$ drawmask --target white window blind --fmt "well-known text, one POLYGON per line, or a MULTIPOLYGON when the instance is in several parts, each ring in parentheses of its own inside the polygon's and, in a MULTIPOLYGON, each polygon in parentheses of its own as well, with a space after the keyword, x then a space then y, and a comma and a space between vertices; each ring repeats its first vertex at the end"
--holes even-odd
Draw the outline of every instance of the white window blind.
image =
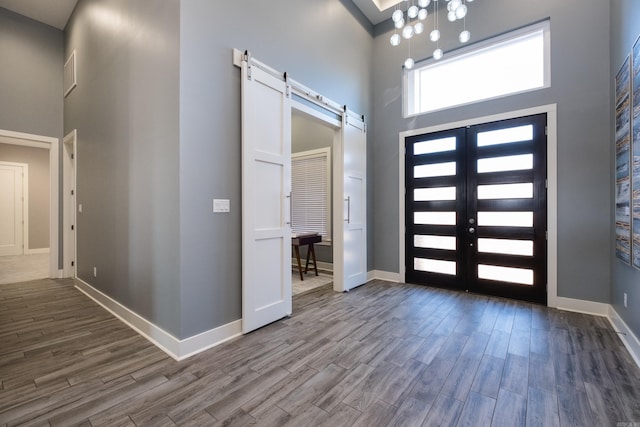
POLYGON ((330 202, 330 147, 292 154, 292 230, 293 234, 319 233, 325 242, 331 240, 331 234, 330 219, 331 215, 330 202))

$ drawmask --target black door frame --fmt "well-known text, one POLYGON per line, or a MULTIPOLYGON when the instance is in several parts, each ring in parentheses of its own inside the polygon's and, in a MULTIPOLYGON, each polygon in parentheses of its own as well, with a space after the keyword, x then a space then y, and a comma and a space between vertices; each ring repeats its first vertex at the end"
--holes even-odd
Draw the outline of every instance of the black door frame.
POLYGON ((406 278, 405 263, 405 193, 406 189, 404 180, 405 172, 405 138, 421 134, 437 132, 449 129, 463 127, 543 113, 547 114, 547 222, 547 306, 556 307, 569 303, 564 299, 559 297, 557 292, 558 286, 557 278, 558 274, 558 221, 557 208, 558 186, 557 151, 558 142, 557 129, 557 104, 548 104, 535 107, 487 116, 468 119, 462 121, 446 123, 417 129, 400 132, 398 136, 399 150, 399 190, 398 197, 399 215, 398 242, 399 246, 398 257, 399 273, 378 272, 388 280, 404 282, 406 278))

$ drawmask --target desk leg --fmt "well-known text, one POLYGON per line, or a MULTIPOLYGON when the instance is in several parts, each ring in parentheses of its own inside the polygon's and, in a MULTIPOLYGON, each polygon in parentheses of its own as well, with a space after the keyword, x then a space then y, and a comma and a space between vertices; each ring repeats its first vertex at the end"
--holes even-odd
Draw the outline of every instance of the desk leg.
POLYGON ((307 272, 309 263, 309 257, 311 254, 313 261, 315 275, 318 276, 317 264, 316 259, 315 248, 313 243, 308 244, 307 260, 306 258, 305 274, 307 272))
POLYGON ((299 250, 299 246, 298 245, 294 245, 294 249, 296 257, 298 269, 299 271, 301 281, 303 281, 304 280, 301 263, 300 258, 299 250))

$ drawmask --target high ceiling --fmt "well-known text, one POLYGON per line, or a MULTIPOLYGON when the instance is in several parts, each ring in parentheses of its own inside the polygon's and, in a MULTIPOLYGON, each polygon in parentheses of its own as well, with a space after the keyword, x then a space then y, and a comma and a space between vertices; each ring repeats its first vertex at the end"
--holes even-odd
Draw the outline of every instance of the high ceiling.
POLYGON ((392 8, 403 0, 352 0, 355 5, 362 11, 372 24, 376 25, 385 20, 390 18, 394 8, 392 8))
MULTIPOLYGON (((4 8, 54 27, 63 30, 78 0, 0 0, 0 7, 4 8)), ((394 6, 402 0, 352 0, 355 5, 361 10, 371 23, 375 25, 389 18, 394 6)))
POLYGON ((7 9, 40 22, 42 22, 58 29, 63 30, 78 0, 0 0, 0 7, 7 9))

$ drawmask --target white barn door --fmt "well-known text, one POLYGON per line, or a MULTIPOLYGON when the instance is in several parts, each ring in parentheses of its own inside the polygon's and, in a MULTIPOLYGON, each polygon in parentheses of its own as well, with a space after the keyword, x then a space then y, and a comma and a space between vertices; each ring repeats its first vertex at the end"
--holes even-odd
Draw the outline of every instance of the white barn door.
POLYGON ((356 119, 346 111, 343 116, 342 141, 342 152, 337 160, 342 168, 342 197, 343 208, 341 226, 343 245, 343 257, 338 262, 336 273, 340 275, 340 280, 335 280, 334 289, 338 291, 347 291, 367 282, 366 195, 366 140, 365 125, 362 119, 356 119))
POLYGON ((292 314, 290 199, 291 193, 291 100, 287 83, 252 65, 250 59, 242 61, 242 261, 243 334, 292 314))
POLYGON ((0 256, 17 255, 23 255, 23 167, 16 164, 4 163, 0 163, 0 256))

